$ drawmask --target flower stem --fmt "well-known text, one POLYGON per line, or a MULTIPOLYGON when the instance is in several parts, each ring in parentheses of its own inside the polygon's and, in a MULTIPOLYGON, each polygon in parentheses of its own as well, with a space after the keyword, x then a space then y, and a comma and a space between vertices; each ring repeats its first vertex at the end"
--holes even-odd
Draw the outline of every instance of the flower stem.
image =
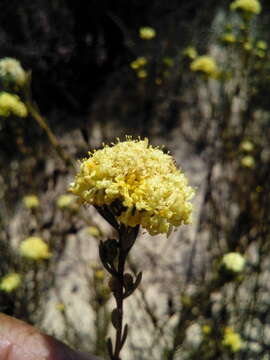
POLYGON ((122 343, 123 321, 123 311, 124 289, 124 272, 125 268, 126 256, 125 252, 123 249, 122 244, 121 237, 120 235, 119 243, 120 247, 119 252, 118 275, 118 288, 116 293, 115 294, 116 303, 117 307, 117 312, 119 315, 119 323, 116 332, 116 337, 114 353, 113 360, 120 360, 120 352, 123 344, 122 343))
POLYGON ((117 228, 119 236, 118 241, 114 240, 108 240, 104 243, 101 242, 100 247, 100 257, 103 264, 112 276, 110 282, 110 287, 116 302, 116 308, 112 311, 111 320, 113 325, 116 330, 115 342, 114 349, 110 338, 107 343, 109 354, 111 360, 121 360, 120 353, 125 343, 128 332, 128 325, 123 326, 123 315, 124 311, 123 307, 124 303, 124 299, 131 295, 139 285, 142 277, 141 273, 134 277, 130 274, 125 272, 125 266, 129 252, 134 244, 138 234, 139 226, 134 228, 126 227, 121 225, 117 228))

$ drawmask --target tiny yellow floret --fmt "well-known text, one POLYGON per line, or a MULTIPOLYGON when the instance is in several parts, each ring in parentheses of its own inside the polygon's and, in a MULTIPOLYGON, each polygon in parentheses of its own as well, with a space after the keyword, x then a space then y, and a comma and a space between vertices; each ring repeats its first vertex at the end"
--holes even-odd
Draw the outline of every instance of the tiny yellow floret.
POLYGON ((26 208, 27 207, 29 209, 34 209, 39 207, 40 203, 40 202, 37 196, 35 195, 28 195, 23 198, 23 202, 26 208))
POLYGON ((0 290, 1 290, 5 292, 11 292, 15 290, 20 286, 21 282, 21 277, 19 274, 15 273, 10 273, 6 275, 0 280, 0 290))
POLYGON ((188 184, 188 180, 180 170, 176 168, 174 160, 169 154, 165 154, 161 149, 155 148, 148 144, 148 139, 138 140, 129 139, 117 143, 112 146, 105 145, 104 148, 90 153, 90 157, 84 160, 81 164, 80 170, 70 188, 71 192, 79 197, 81 201, 98 207, 109 206, 120 223, 133 227, 140 225, 152 235, 167 233, 174 227, 190 223, 192 207, 190 200, 194 196, 194 191, 188 184), (114 203, 120 204, 120 210, 114 211, 114 203))
POLYGON ((209 77, 215 78, 216 77, 218 73, 218 68, 215 59, 212 58, 212 57, 205 55, 204 55, 196 58, 190 65, 190 67, 191 71, 198 72, 200 72, 209 77))
POLYGON ((14 115, 20 117, 26 117, 27 115, 27 109, 25 105, 20 99, 17 95, 15 95, 5 92, 1 92, 0 95, 0 116, 4 117, 8 117, 12 115, 14 115))
POLYGON ((226 327, 224 331, 224 336, 222 341, 222 345, 229 350, 234 353, 240 351, 243 347, 243 342, 240 335, 234 331, 231 327, 226 327))
POLYGON ((25 70, 22 67, 20 62, 16 59, 7 57, 0 60, 0 78, 8 82, 12 82, 22 87, 25 83, 27 78, 25 70))
POLYGON ((234 11, 238 10, 242 11, 246 13, 253 14, 259 14, 261 11, 261 5, 259 1, 257 0, 234 0, 230 5, 230 10, 234 11))
POLYGON ((20 247, 20 254, 24 257, 34 260, 39 260, 46 259, 50 258, 52 254, 50 253, 48 245, 44 242, 42 238, 34 236, 33 237, 29 237, 21 242, 20 247))
POLYGON ((154 28, 150 27, 141 27, 139 30, 139 35, 141 39, 146 40, 150 40, 154 38, 155 38, 156 34, 156 32, 154 28))
POLYGON ((245 266, 245 258, 239 253, 235 252, 232 252, 225 254, 222 259, 221 264, 225 269, 234 273, 238 273, 242 272, 245 266))

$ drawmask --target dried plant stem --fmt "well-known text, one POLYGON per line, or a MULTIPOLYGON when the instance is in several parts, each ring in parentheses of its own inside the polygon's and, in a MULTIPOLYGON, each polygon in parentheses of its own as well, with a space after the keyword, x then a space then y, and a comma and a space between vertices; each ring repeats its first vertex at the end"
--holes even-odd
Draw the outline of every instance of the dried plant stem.
POLYGON ((124 291, 124 275, 125 265, 127 254, 123 251, 123 247, 121 245, 121 239, 120 237, 119 244, 120 245, 119 254, 118 272, 117 276, 118 284, 118 288, 116 292, 115 293, 115 297, 117 308, 117 312, 119 315, 119 325, 116 330, 116 336, 115 347, 114 351, 113 360, 120 360, 120 353, 121 349, 124 344, 122 343, 123 323, 123 313, 124 291))
POLYGON ((59 142, 44 118, 40 113, 38 109, 30 102, 32 101, 27 101, 26 103, 29 113, 38 124, 45 132, 51 144, 56 151, 59 156, 69 168, 69 166, 75 167, 74 166, 73 162, 69 155, 66 154, 63 150, 59 143, 59 142))

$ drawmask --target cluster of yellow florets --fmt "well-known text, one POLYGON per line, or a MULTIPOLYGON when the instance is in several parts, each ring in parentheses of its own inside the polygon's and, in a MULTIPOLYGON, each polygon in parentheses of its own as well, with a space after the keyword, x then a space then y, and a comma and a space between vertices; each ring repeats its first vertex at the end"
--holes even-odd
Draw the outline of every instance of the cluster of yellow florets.
POLYGON ((42 238, 34 236, 30 237, 29 237, 21 242, 20 247, 20 254, 25 257, 32 260, 41 260, 50 258, 51 256, 48 245, 44 242, 42 238))
POLYGON ((254 14, 259 14, 261 11, 261 5, 259 1, 257 0, 236 0, 231 3, 230 8, 232 11, 239 10, 240 10, 247 13, 254 14))
POLYGON ((243 347, 243 343, 240 335, 234 331, 231 327, 226 327, 224 332, 224 336, 222 341, 222 345, 229 350, 234 353, 240 351, 243 347))
POLYGON ((211 57, 206 55, 204 55, 196 58, 190 65, 190 67, 191 71, 198 72, 200 72, 209 77, 213 77, 213 78, 217 77, 218 72, 218 68, 214 58, 211 57))
POLYGON ((20 286, 21 282, 21 277, 19 274, 15 273, 10 273, 6 275, 0 280, 0 290, 1 290, 5 292, 11 292, 15 290, 20 286))
POLYGON ((4 58, 0 60, 0 77, 7 81, 13 81, 11 82, 18 84, 16 85, 23 86, 25 83, 27 78, 26 73, 22 67, 20 62, 18 60, 11 58, 4 58))
POLYGON ((82 202, 101 207, 105 205, 109 206, 117 201, 121 204, 121 213, 116 215, 119 221, 128 226, 142 225, 152 236, 161 233, 168 233, 171 228, 190 222, 192 206, 190 200, 195 192, 189 187, 187 179, 183 173, 176 168, 173 158, 158 148, 150 146, 147 139, 143 140, 136 140, 128 139, 111 146, 105 146, 100 150, 90 153, 90 157, 82 162, 80 170, 70 188, 74 194, 79 196, 82 202))
POLYGON ((26 117, 27 115, 27 109, 25 105, 20 99, 17 95, 15 95, 5 92, 1 92, 0 95, 0 116, 7 117, 14 115, 20 117, 26 117))
POLYGON ((150 27, 141 27, 139 30, 139 34, 141 39, 145 40, 149 40, 153 39, 156 35, 156 32, 154 28, 150 27))

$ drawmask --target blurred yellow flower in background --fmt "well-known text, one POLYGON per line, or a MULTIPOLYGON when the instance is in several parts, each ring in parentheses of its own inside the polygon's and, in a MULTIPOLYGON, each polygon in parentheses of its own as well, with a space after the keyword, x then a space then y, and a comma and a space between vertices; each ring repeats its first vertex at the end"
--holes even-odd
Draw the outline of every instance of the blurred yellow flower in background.
POLYGON ((232 352, 234 353, 240 351, 243 347, 243 343, 241 337, 238 333, 234 332, 233 328, 229 327, 226 327, 224 331, 224 336, 222 341, 222 345, 232 352))
POLYGON ((143 69, 140 69, 137 73, 137 77, 141 79, 143 79, 147 77, 148 75, 147 71, 143 69))
POLYGON ((215 59, 214 60, 211 56, 205 55, 204 55, 196 58, 190 65, 190 67, 191 71, 196 72, 200 72, 204 74, 209 77, 215 78, 216 77, 218 73, 218 68, 215 59))
POLYGON ((221 41, 225 43, 234 43, 236 42, 236 38, 234 34, 232 33, 226 33, 221 36, 221 41))
POLYGON ((247 140, 245 140, 240 143, 240 148, 241 150, 246 152, 250 152, 254 150, 254 145, 251 141, 247 140))
POLYGON ((139 30, 139 35, 141 39, 145 40, 149 40, 153 39, 156 35, 156 32, 154 28, 150 27, 141 27, 139 30))
POLYGON ((247 41, 243 43, 243 48, 247 51, 251 51, 252 49, 252 43, 249 41, 247 41))
POLYGON ((20 254, 24 257, 34 260, 39 260, 46 259, 50 258, 52 254, 50 253, 48 245, 44 242, 42 238, 34 236, 33 237, 29 237, 21 242, 20 247, 20 254))
POLYGON ((161 149, 155 148, 148 144, 148 139, 138 140, 129 139, 117 143, 112 146, 105 145, 103 149, 89 153, 90 157, 84 160, 76 177, 70 188, 73 194, 78 195, 82 202, 99 207, 108 206, 114 211, 114 204, 118 203, 120 207, 115 214, 119 222, 128 226, 133 227, 140 225, 152 235, 167 233, 174 227, 190 222, 192 207, 190 200, 194 196, 194 191, 188 184, 188 180, 180 170, 176 168, 174 160, 169 154, 165 154, 161 149))
POLYGON ((130 63, 130 67, 134 70, 136 70, 140 68, 141 67, 145 66, 147 63, 148 62, 146 58, 142 56, 143 57, 139 57, 130 63))
POLYGON ((15 290, 20 286, 21 282, 21 277, 19 274, 15 273, 10 273, 6 275, 0 280, 0 290, 1 290, 5 292, 11 292, 15 290))
POLYGON ((261 40, 260 40, 256 43, 256 47, 261 50, 266 50, 268 47, 267 43, 265 41, 261 40))
POLYGON ((208 335, 212 332, 212 328, 208 325, 204 324, 206 325, 203 325, 201 329, 202 329, 202 332, 204 335, 208 335))
POLYGON ((255 167, 255 160, 253 156, 247 155, 245 156, 241 159, 241 165, 244 167, 249 168, 251 169, 255 167))
POLYGON ((0 95, 0 116, 7 117, 11 116, 12 115, 20 117, 26 117, 28 112, 26 107, 25 105, 20 99, 17 95, 15 95, 5 92, 1 92, 0 95))
POLYGON ((186 47, 183 51, 183 55, 193 60, 197 57, 198 53, 197 55, 197 51, 194 47, 190 46, 188 47, 186 47))
POLYGON ((20 62, 17 60, 13 58, 8 58, 8 57, 0 60, 0 77, 4 80, 13 82, 22 87, 25 83, 27 78, 26 73, 22 67, 20 62))
POLYGON ((235 273, 239 273, 242 272, 245 266, 245 258, 239 253, 235 252, 232 252, 225 254, 222 259, 221 264, 227 270, 235 273))
POLYGON ((63 209, 67 209, 73 206, 76 199, 72 194, 61 194, 57 199, 56 203, 58 208, 63 209))
POLYGON ((257 0, 234 0, 230 5, 230 10, 234 11, 236 10, 240 10, 247 13, 254 14, 259 14, 261 11, 261 5, 259 1, 257 0))
POLYGON ((37 196, 35 195, 28 195, 22 198, 24 199, 22 200, 25 206, 26 207, 30 209, 38 208, 40 206, 40 202, 37 196))

